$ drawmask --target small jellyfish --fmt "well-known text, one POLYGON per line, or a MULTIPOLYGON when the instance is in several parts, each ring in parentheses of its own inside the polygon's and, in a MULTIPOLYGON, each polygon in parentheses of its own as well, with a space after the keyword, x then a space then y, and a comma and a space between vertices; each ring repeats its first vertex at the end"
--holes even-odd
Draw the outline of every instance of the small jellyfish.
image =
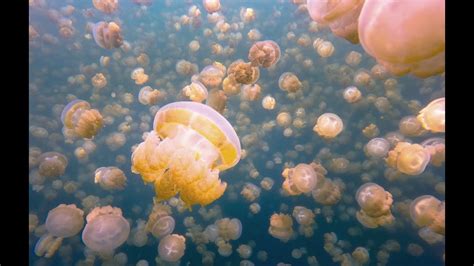
POLYGON ((65 129, 71 130, 73 134, 83 138, 89 139, 94 137, 99 131, 102 127, 103 123, 103 119, 101 115, 98 110, 92 109, 89 103, 85 101, 76 99, 67 104, 63 110, 61 116, 61 120, 63 124, 65 129))
POLYGON ((205 86, 214 87, 218 87, 221 83, 226 73, 226 71, 225 66, 215 61, 212 65, 208 65, 201 71, 199 75, 199 79, 205 86))
POLYGON ((130 224, 122 215, 121 209, 109 206, 102 207, 96 207, 86 216, 87 223, 82 233, 82 240, 87 247, 94 251, 107 254, 111 254, 115 249, 123 244, 128 238, 130 231, 130 224))
POLYGON ((154 105, 165 98, 165 93, 162 92, 156 89, 154 89, 149 86, 144 86, 146 87, 141 88, 138 96, 138 100, 141 104, 146 105, 154 105))
POLYGON ((172 233, 175 227, 175 222, 174 218, 168 215, 166 216, 160 217, 154 224, 152 228, 151 229, 151 233, 152 233, 154 237, 159 238, 163 237, 172 233))
POLYGON ((45 152, 39 156, 38 161, 38 171, 41 176, 46 177, 57 177, 63 175, 68 164, 67 157, 60 153, 56 152, 45 152))
POLYGON ((314 219, 315 217, 314 213, 309 209, 301 206, 295 206, 293 210, 292 216, 294 217, 298 224, 305 226, 309 226, 315 223, 314 219))
POLYGON ((252 247, 248 245, 242 244, 243 245, 239 245, 238 249, 237 247, 237 252, 238 252, 240 257, 244 259, 247 259, 251 257, 252 253, 252 247))
POLYGON ((410 214, 411 218, 417 226, 422 227, 426 227, 430 229, 434 232, 443 235, 445 234, 445 202, 439 200, 433 196, 429 195, 424 195, 419 197, 412 201, 410 205, 410 214))
POLYGON ((104 88, 107 84, 107 80, 104 74, 102 73, 97 73, 91 78, 91 82, 94 88, 99 89, 100 89, 104 88))
POLYGON ((393 223, 394 219, 390 209, 393 202, 392 196, 389 192, 385 191, 382 187, 374 183, 366 183, 359 188, 356 193, 356 199, 361 209, 357 212, 356 217, 359 222, 363 225, 368 228, 374 228, 385 225, 393 223))
POLYGON ((239 59, 230 64, 227 70, 227 74, 228 76, 232 76, 235 80, 237 82, 243 84, 250 84, 254 83, 259 79, 260 75, 260 71, 258 67, 254 65, 253 67, 251 63, 245 63, 243 60, 239 59))
POLYGON ((406 142, 398 142, 393 150, 389 151, 388 156, 386 160, 387 165, 391 167, 396 169, 402 173, 409 175, 419 175, 423 172, 430 161, 430 153, 422 146, 418 144, 413 144, 406 142))
POLYGON ((36 244, 34 250, 35 254, 38 256, 43 256, 46 258, 50 258, 54 255, 61 245, 64 238, 60 237, 56 237, 48 233, 44 234, 43 234, 36 244))
POLYGON ((317 133, 320 137, 331 139, 336 137, 343 129, 343 123, 340 117, 337 115, 333 113, 325 113, 320 116, 319 116, 315 125, 312 130, 317 133))
POLYGON ((291 195, 298 195, 304 193, 311 192, 315 187, 318 181, 318 175, 314 170, 311 165, 302 163, 301 163, 293 168, 287 168, 283 171, 282 175, 285 179, 285 180, 282 186, 287 193, 291 195))
POLYGON ((124 189, 126 184, 127 178, 123 172, 123 171, 116 167, 99 167, 95 172, 94 182, 99 183, 102 188, 109 191, 114 190, 122 190, 124 189))
POLYGON ((252 65, 256 66, 260 66, 264 68, 268 68, 275 65, 279 61, 281 52, 279 47, 277 43, 271 40, 264 40, 266 41, 261 41, 254 43, 251 47, 249 51, 248 58, 252 64, 252 65))
MULTIPOLYGON (((335 204, 339 202, 342 196, 342 189, 340 184, 328 178, 322 177, 318 180, 317 185, 314 190, 310 191, 312 196, 315 201, 323 205, 330 206, 335 204)), ((326 172, 321 172, 317 171, 323 176, 326 172)))
POLYGON ((199 102, 199 103, 207 99, 208 95, 208 91, 206 87, 200 82, 198 81, 194 81, 189 85, 185 86, 182 90, 183 95, 190 99, 191 101, 195 102, 199 102))
POLYGON ((432 101, 424 108, 420 111, 417 117, 418 121, 422 124, 423 128, 430 131, 435 133, 440 132, 445 132, 445 98, 443 97, 432 101))
POLYGON ((254 9, 252 8, 242 8, 240 11, 240 16, 241 20, 245 23, 249 23, 255 20, 256 18, 256 13, 254 9))
POLYGON ((286 214, 278 214, 274 213, 270 218, 270 225, 268 230, 269 234, 283 242, 287 242, 293 236, 294 232, 292 227, 293 225, 292 217, 286 214))
POLYGON ((242 84, 238 83, 235 79, 233 75, 229 76, 227 76, 223 81, 222 88, 225 94, 230 96, 235 95, 237 95, 241 90, 242 84))
POLYGON ((261 86, 258 84, 247 84, 249 85, 244 85, 242 86, 241 99, 247 101, 254 101, 259 99, 261 95, 261 86))
POLYGON ((171 262, 175 262, 179 260, 184 254, 186 246, 185 243, 185 239, 183 236, 176 234, 171 234, 173 235, 168 235, 161 239, 158 246, 158 251, 160 258, 166 261, 171 262))
POLYGON ((373 138, 366 144, 364 150, 367 155, 368 156, 372 158, 382 158, 386 157, 388 153, 390 148, 390 144, 386 139, 382 138, 373 138))
POLYGON ((334 53, 335 49, 332 43, 328 41, 325 41, 319 38, 313 42, 313 47, 320 56, 324 58, 330 57, 334 53))
POLYGON ((255 185, 251 183, 246 183, 241 192, 241 194, 247 201, 251 202, 256 200, 260 195, 261 189, 255 185))
POLYGON ((121 34, 121 29, 119 25, 114 22, 106 22, 102 21, 93 25, 92 31, 95 42, 101 47, 105 49, 109 49, 116 48, 120 47, 123 43, 123 38, 121 34))
POLYGON ((230 219, 228 218, 224 218, 216 221, 215 224, 217 226, 218 232, 218 236, 224 240, 224 241, 235 240, 239 239, 242 233, 242 225, 239 219, 235 218, 230 219))
POLYGON ((267 110, 272 110, 274 109, 276 105, 276 101, 275 98, 270 95, 268 95, 264 97, 262 101, 262 107, 267 110))
POLYGON ((347 103, 354 103, 359 101, 360 100, 362 95, 359 89, 358 88, 354 86, 349 86, 351 87, 347 87, 343 92, 343 96, 347 103))
POLYGON ((214 13, 219 11, 221 7, 220 0, 203 0, 203 5, 207 12, 210 14, 214 13))
POLYGON ((345 61, 346 63, 351 66, 354 67, 360 64, 362 56, 363 55, 355 51, 352 51, 346 56, 345 61))
POLYGON ((135 69, 131 72, 131 79, 133 79, 137 85, 141 85, 147 82, 149 78, 149 77, 146 73, 145 75, 144 69, 140 67, 135 69))
POLYGON ((177 73, 183 76, 192 76, 192 75, 197 73, 198 71, 198 67, 197 65, 185 60, 179 60, 176 64, 175 68, 177 73))
POLYGON ((94 7, 100 11, 106 13, 106 14, 110 14, 114 12, 118 9, 118 0, 92 0, 94 7))
POLYGON ((286 72, 282 74, 281 75, 278 81, 279 88, 284 91, 291 92, 295 92, 301 89, 302 88, 302 84, 301 82, 295 74, 291 72, 286 72))
POLYGON ((265 190, 267 190, 267 191, 272 189, 274 183, 273 179, 269 178, 270 177, 265 177, 265 179, 264 177, 260 183, 261 187, 265 190))
POLYGON ((47 230, 52 236, 58 237, 65 238, 74 236, 80 232, 84 225, 84 220, 83 215, 85 213, 74 204, 69 205, 61 204, 55 208, 49 211, 45 224, 47 230))
POLYGON ((277 115, 276 120, 277 124, 282 127, 286 127, 285 128, 291 125, 292 121, 291 115, 287 112, 281 112, 277 115))
POLYGON ((422 142, 421 144, 430 155, 430 163, 434 166, 439 167, 444 163, 445 159, 445 140, 442 138, 431 138, 422 142))
POLYGON ((363 247, 357 247, 352 253, 352 257, 355 262, 359 264, 357 265, 362 265, 367 264, 370 258, 369 253, 367 249, 363 247))
POLYGON ((206 104, 221 114, 223 113, 226 107, 228 98, 223 90, 216 89, 212 89, 209 93, 208 97, 206 101, 206 104))

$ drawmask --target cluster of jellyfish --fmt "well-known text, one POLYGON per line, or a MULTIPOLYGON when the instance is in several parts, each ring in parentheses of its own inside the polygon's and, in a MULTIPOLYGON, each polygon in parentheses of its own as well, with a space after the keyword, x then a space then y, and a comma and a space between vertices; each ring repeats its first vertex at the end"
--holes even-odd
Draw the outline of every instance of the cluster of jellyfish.
POLYGON ((392 1, 367 0, 363 1, 278 0, 268 9, 237 1, 204 0, 200 1, 107 0, 55 3, 43 0, 30 0, 29 40, 30 54, 30 118, 29 181, 30 187, 29 244, 34 265, 57 263, 65 265, 178 265, 183 264, 224 265, 238 261, 239 265, 325 265, 331 262, 340 265, 388 265, 399 252, 407 254, 413 259, 431 255, 441 266, 444 261, 445 223, 445 200, 444 165, 445 161, 444 0, 392 1), (138 249, 148 254, 144 259, 131 251, 138 249), (380 240, 367 239, 372 233, 380 234, 380 240), (50 64, 54 59, 68 64, 50 64), (400 240, 408 234, 409 242, 400 240))

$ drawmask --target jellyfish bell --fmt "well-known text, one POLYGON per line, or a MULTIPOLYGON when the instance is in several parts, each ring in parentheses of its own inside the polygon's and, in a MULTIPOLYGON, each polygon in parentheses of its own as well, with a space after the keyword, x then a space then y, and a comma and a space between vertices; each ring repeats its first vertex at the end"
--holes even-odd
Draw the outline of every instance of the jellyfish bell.
POLYGON ((101 47, 105 49, 119 48, 124 43, 123 38, 121 34, 121 29, 119 25, 114 22, 106 22, 102 21, 93 25, 92 31, 95 42, 101 47))
POLYGON ((92 0, 94 7, 100 11, 106 13, 106 14, 110 14, 114 12, 118 9, 118 0, 92 0))
POLYGON ((93 137, 98 133, 101 128, 103 124, 103 119, 101 115, 98 110, 92 109, 89 103, 83 100, 75 99, 66 105, 62 112, 61 116, 61 120, 63 124, 65 129, 73 130, 74 134, 80 136, 80 137, 89 139, 93 137))
POLYGON ((153 226, 151 230, 152 234, 157 238, 159 238, 163 237, 172 233, 175 227, 175 222, 174 218, 168 215, 160 218, 159 218, 153 226))
POLYGON ((298 194, 311 192, 315 187, 317 183, 318 179, 317 173, 314 170, 311 165, 299 163, 296 167, 292 168, 286 168, 282 174, 285 179, 283 185, 283 189, 291 195, 298 195, 298 194))
POLYGON ((197 81, 193 81, 191 84, 186 86, 182 89, 182 93, 193 102, 201 102, 207 99, 208 95, 208 91, 207 89, 201 82, 197 81))
POLYGON ((364 226, 368 228, 377 228, 375 227, 391 224, 393 223, 394 219, 390 209, 393 202, 392 196, 389 192, 385 191, 382 187, 374 183, 366 183, 359 188, 356 193, 356 199, 361 209, 356 213, 356 217, 359 222, 364 226))
POLYGON ((95 183, 99 183, 102 188, 106 190, 112 191, 113 190, 123 190, 125 187, 127 178, 126 177, 122 170, 116 167, 101 167, 97 169, 96 168, 94 180, 95 183))
POLYGON ((420 111, 417 117, 418 121, 422 124, 423 128, 432 132, 436 133, 441 132, 445 133, 445 98, 443 97, 434 100, 431 102, 424 108, 420 111))
POLYGON ((285 72, 283 73, 282 73, 278 81, 279 88, 284 91, 291 92, 295 92, 301 89, 302 88, 302 84, 301 82, 295 74, 291 72, 285 72))
POLYGON ((203 5, 207 12, 210 14, 214 13, 219 11, 221 7, 220 0, 203 0, 203 5))
POLYGON ((250 84, 254 83, 259 79, 260 75, 260 71, 258 67, 254 65, 253 67, 251 63, 245 63, 243 60, 239 59, 230 64, 227 70, 227 75, 229 76, 233 76, 236 82, 243 84, 250 84))
POLYGON ((430 195, 424 195, 419 197, 412 201, 410 205, 410 216, 417 226, 422 227, 427 227, 436 233, 444 235, 445 233, 445 203, 430 195))
POLYGON ((359 101, 360 100, 362 95, 359 89, 358 88, 354 86, 349 86, 351 87, 347 87, 343 92, 343 96, 347 103, 354 103, 359 101))
POLYGON ((38 172, 40 176, 47 177, 55 177, 63 175, 68 164, 68 161, 66 156, 60 153, 56 152, 45 152, 39 156, 38 161, 38 172))
POLYGON ((365 149, 364 150, 369 157, 374 158, 382 158, 386 157, 388 153, 390 148, 390 144, 386 139, 382 138, 373 138, 365 145, 365 149))
POLYGON ((252 64, 252 65, 257 66, 261 66, 267 68, 275 65, 279 61, 281 52, 279 45, 275 42, 271 40, 264 40, 266 41, 261 41, 254 43, 251 47, 249 51, 248 58, 252 64))
POLYGON ((293 236, 294 232, 292 226, 293 226, 293 222, 291 216, 284 214, 278 214, 274 213, 270 218, 270 226, 268 229, 269 234, 283 242, 287 242, 293 236))
POLYGON ((216 63, 207 66, 200 72, 199 76, 199 80, 206 86, 214 87, 218 87, 221 83, 225 75, 225 68, 226 67, 221 64, 216 62, 216 63), (221 67, 218 66, 220 65, 221 67))
POLYGON ((324 138, 330 138, 328 139, 335 138, 343 129, 343 123, 340 117, 337 115, 333 113, 325 113, 318 117, 317 121, 314 127, 313 126, 313 131, 317 133, 320 136, 324 138))
POLYGON ((393 150, 389 151, 388 156, 386 160, 387 165, 393 168, 395 168, 402 173, 409 175, 420 175, 425 169, 430 161, 431 154, 422 146, 418 144, 411 144, 407 142, 398 142, 393 150))
POLYGON ((69 205, 61 204, 55 208, 49 211, 45 224, 47 230, 52 236, 58 237, 65 238, 74 236, 80 232, 84 225, 84 220, 83 215, 85 213, 74 204, 69 205))

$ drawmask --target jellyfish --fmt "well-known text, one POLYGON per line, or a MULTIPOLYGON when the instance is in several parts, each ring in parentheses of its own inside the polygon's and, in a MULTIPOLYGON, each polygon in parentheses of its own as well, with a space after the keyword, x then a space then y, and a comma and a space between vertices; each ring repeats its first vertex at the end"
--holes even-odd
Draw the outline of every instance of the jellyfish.
POLYGON ((207 89, 201 82, 197 81, 193 81, 191 84, 186 86, 182 89, 182 93, 193 102, 197 102, 199 103, 207 99, 208 95, 208 91, 207 89))
POLYGON ((405 116, 400 120, 399 125, 399 132, 406 136, 413 137, 422 135, 425 131, 422 126, 422 123, 414 116, 405 116))
POLYGON ((407 142, 398 142, 393 150, 389 151, 388 156, 386 159, 386 162, 388 166, 396 169, 402 173, 409 175, 419 175, 423 172, 430 161, 430 153, 419 144, 411 144, 407 142))
POLYGON ((444 235, 436 233, 429 227, 423 227, 418 231, 418 235, 426 242, 431 245, 441 242, 445 239, 444 235))
POLYGON ((309 209, 301 206, 295 206, 293 210, 292 216, 294 217, 298 224, 305 226, 310 226, 314 224, 315 222, 314 220, 315 216, 313 212, 309 209))
POLYGON ((115 249, 123 244, 128 238, 130 231, 130 224, 122 215, 121 209, 109 205, 107 206, 94 208, 86 217, 87 223, 82 233, 82 240, 87 247, 94 251, 105 254, 112 254, 115 249))
POLYGON ((175 68, 177 73, 183 76, 191 76, 196 73, 198 72, 198 67, 197 65, 185 60, 179 60, 176 64, 175 68))
POLYGON ((252 213, 255 214, 259 213, 261 209, 261 208, 260 204, 253 202, 255 203, 250 204, 249 208, 252 213))
POLYGON ((103 88, 107 85, 107 80, 104 74, 102 73, 97 73, 91 78, 91 82, 94 87, 94 88, 98 89, 102 89, 103 88))
POLYGON ((354 103, 359 101, 360 100, 362 95, 359 89, 358 88, 354 86, 349 86, 351 87, 347 87, 343 92, 343 96, 347 103, 354 103))
POLYGON ((318 181, 318 175, 314 170, 311 165, 302 163, 301 163, 293 168, 285 168, 281 175, 285 178, 285 180, 282 186, 285 191, 290 195, 298 195, 302 193, 307 193, 312 191, 315 187, 318 181))
POLYGON ((219 11, 221 7, 220 0, 203 0, 203 5, 207 12, 210 14, 214 13, 219 11))
POLYGON ((364 4, 364 0, 332 1, 308 0, 307 3, 307 9, 310 16, 316 22, 329 26, 334 34, 345 39, 354 44, 359 43, 358 30, 358 18, 364 4))
POLYGON ((325 58, 329 57, 334 53, 335 49, 332 43, 328 41, 325 41, 320 38, 317 38, 313 43, 313 47, 318 54, 322 57, 325 58))
POLYGON ((385 191, 382 187, 374 183, 366 183, 359 188, 356 193, 356 199, 361 209, 357 212, 356 217, 359 222, 364 226, 368 228, 375 228, 379 226, 387 225, 393 223, 394 219, 390 209, 393 202, 392 196, 390 192, 385 191))
POLYGON ((241 20, 245 23, 249 23, 255 20, 256 18, 256 13, 254 9, 252 8, 242 8, 240 11, 240 16, 241 20))
POLYGON ((278 239, 281 241, 286 243, 292 237, 294 233, 292 226, 293 226, 293 222, 291 216, 282 213, 278 214, 274 213, 270 218, 270 225, 268 230, 269 234, 278 239))
POLYGON ((340 185, 336 182, 328 178, 324 177, 325 172, 317 172, 321 174, 321 178, 319 178, 316 187, 310 192, 314 200, 319 203, 328 206, 333 205, 340 201, 342 194, 342 189, 340 185))
POLYGON ((85 101, 76 99, 67 104, 63 110, 61 116, 61 120, 64 126, 62 131, 69 130, 73 135, 88 139, 92 138, 98 133, 101 128, 103 124, 103 119, 101 115, 98 110, 92 109, 89 103, 85 101))
POLYGON ((224 241, 235 240, 239 239, 242 233, 242 225, 239 219, 235 218, 230 219, 228 218, 224 218, 216 221, 215 224, 217 228, 218 232, 218 236, 224 240, 224 241))
POLYGON ((118 9, 118 0, 94 0, 92 1, 95 8, 102 12, 107 13, 105 14, 110 14, 114 12, 118 9))
POLYGON ((251 183, 246 183, 241 192, 241 194, 247 201, 251 202, 256 200, 260 195, 261 189, 255 185, 251 183))
POLYGON ((226 73, 226 69, 225 66, 218 62, 214 62, 213 64, 207 66, 201 71, 199 75, 199 79, 204 85, 205 86, 214 87, 218 87, 221 83, 226 73))
POLYGON ((38 160, 38 173, 43 177, 57 177, 63 175, 68 164, 68 161, 66 156, 60 153, 56 152, 45 152, 39 156, 38 160))
POLYGON ((439 167, 444 163, 445 159, 445 140, 442 138, 431 138, 422 142, 420 145, 422 145, 426 151, 430 154, 430 163, 434 166, 439 167))
POLYGON ((95 183, 99 183, 102 188, 106 190, 122 190, 124 189, 126 184, 127 178, 123 172, 123 171, 116 167, 101 167, 97 169, 96 168, 94 180, 95 183))
POLYGON ((144 86, 146 87, 141 88, 138 96, 138 100, 141 104, 146 105, 154 105, 165 98, 165 93, 162 92, 156 89, 154 89, 149 86, 144 86))
POLYGON ((315 125, 312 130, 317 133, 320 137, 331 139, 336 137, 343 129, 343 123, 340 117, 337 115, 333 113, 325 113, 320 116, 319 116, 315 125))
POLYGON ((377 62, 396 75, 403 75, 407 73, 411 73, 420 78, 424 78, 444 72, 445 66, 445 0, 437 0, 405 1, 401 2, 393 1, 386 2, 377 0, 366 0, 360 14, 358 28, 360 42, 366 52, 376 58, 377 62))
POLYGON ((124 145, 126 141, 126 137, 125 134, 117 132, 113 132, 107 136, 105 142, 107 146, 111 151, 115 151, 119 149, 124 145))
POLYGON ((239 245, 238 249, 237 247, 237 252, 238 252, 240 257, 244 259, 247 259, 251 257, 252 253, 252 247, 248 245, 242 244, 243 245, 239 245))
POLYGON ((233 76, 236 82, 243 84, 250 84, 254 83, 259 79, 260 75, 260 71, 258 67, 254 65, 253 67, 251 63, 245 63, 243 60, 239 59, 230 64, 227 70, 227 75, 229 76, 233 76))
POLYGON ((99 46, 105 49, 109 49, 116 48, 120 47, 123 43, 123 38, 121 34, 121 29, 119 25, 114 22, 106 22, 102 21, 93 25, 92 31, 94 40, 99 46))
POLYGON ((417 117, 418 121, 420 122, 424 129, 429 130, 435 133, 441 132, 445 133, 445 98, 443 97, 432 101, 424 108, 420 111, 417 117))
POLYGON ((156 112, 153 131, 149 132, 144 142, 140 143, 132 155, 132 172, 141 175, 144 183, 154 183, 154 185, 158 200, 166 200, 179 193, 181 198, 187 207, 196 204, 207 205, 221 197, 228 185, 219 179, 219 172, 230 168, 236 165, 240 159, 241 149, 238 137, 231 125, 225 118, 213 109, 206 105, 193 102, 176 102, 164 106, 156 112))
POLYGON ((348 53, 345 59, 346 64, 350 65, 350 66, 354 67, 360 64, 362 58, 362 54, 355 51, 352 51, 348 53))
POLYGON ((373 138, 366 144, 364 150, 367 156, 371 157, 372 158, 382 158, 386 157, 388 153, 390 148, 390 144, 386 139, 382 138, 373 138))
POLYGON ((254 43, 251 47, 249 51, 248 58, 252 64, 252 65, 256 66, 260 66, 264 68, 268 68, 275 65, 279 61, 281 52, 279 45, 275 42, 271 40, 264 40, 266 41, 261 41, 254 43))
POLYGON ((185 239, 183 236, 176 234, 172 234, 166 236, 160 240, 158 247, 158 251, 160 258, 168 262, 175 262, 179 260, 184 254, 185 248, 186 248, 185 243, 185 239))
POLYGON ((228 99, 224 91, 218 89, 214 89, 209 92, 208 97, 206 101, 206 104, 218 112, 222 114, 224 111, 226 107, 227 103, 227 99, 228 99))
POLYGON ((410 205, 410 216, 417 226, 421 227, 425 227, 430 229, 434 232, 443 235, 445 234, 445 202, 439 200, 433 196, 429 195, 424 195, 419 197, 412 201, 410 205))
POLYGON ((275 98, 270 95, 266 95, 262 100, 262 107, 267 110, 272 110, 274 109, 276 105, 276 101, 275 98))
POLYGON ((280 77, 278 81, 279 88, 284 91, 291 92, 295 92, 301 89, 302 88, 302 84, 298 78, 294 73, 290 72, 284 72, 280 77))
POLYGON ((46 233, 47 234, 43 234, 36 244, 34 250, 35 254, 38 256, 43 256, 46 258, 50 258, 54 255, 61 245, 64 238, 60 237, 56 237, 50 234, 46 233))
POLYGON ((235 79, 233 75, 229 76, 227 76, 223 81, 222 88, 225 94, 230 96, 239 94, 240 93, 242 84, 238 83, 235 79))
POLYGON ((367 249, 363 247, 357 247, 351 254, 354 261, 359 265, 362 265, 367 264, 370 258, 369 253, 367 249))
POLYGON ((131 72, 131 79, 133 79, 137 85, 141 85, 147 82, 149 77, 146 73, 145 75, 144 69, 140 67, 135 69, 131 72))
POLYGON ((174 218, 168 215, 169 216, 164 216, 160 218, 156 221, 151 229, 151 233, 157 238, 161 238, 172 233, 175 227, 175 222, 174 218))
POLYGON ((261 86, 258 84, 250 84, 246 85, 243 85, 242 88, 241 99, 247 101, 254 101, 259 99, 261 95, 261 86))
POLYGON ((74 236, 80 232, 84 225, 84 220, 83 215, 85 213, 74 204, 69 205, 61 204, 55 208, 49 211, 45 224, 48 233, 56 237, 66 238, 74 236))

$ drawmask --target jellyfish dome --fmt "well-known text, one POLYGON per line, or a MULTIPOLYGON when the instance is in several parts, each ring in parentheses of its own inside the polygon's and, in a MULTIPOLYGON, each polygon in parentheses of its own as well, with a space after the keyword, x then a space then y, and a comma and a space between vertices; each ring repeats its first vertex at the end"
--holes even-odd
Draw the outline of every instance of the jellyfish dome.
POLYGON ((125 187, 127 178, 123 172, 123 171, 116 167, 99 167, 95 172, 94 182, 99 184, 103 189, 108 190, 123 190, 125 187))
POLYGON ((179 260, 184 254, 185 248, 186 248, 185 243, 185 239, 183 236, 175 234, 171 234, 173 235, 168 235, 159 241, 158 251, 160 258, 161 258, 166 261, 171 262, 175 262, 179 260))
POLYGON ((75 99, 66 105, 62 112, 61 116, 61 120, 64 126, 64 130, 72 130, 73 134, 78 136, 89 139, 95 136, 99 131, 102 127, 103 123, 103 119, 101 115, 97 109, 92 109, 89 103, 83 100, 75 99))
POLYGON ((253 44, 249 51, 248 58, 252 64, 252 65, 259 66, 266 68, 270 67, 276 64, 280 58, 281 51, 279 45, 275 42, 271 40, 267 40, 263 41, 260 41, 253 44))
POLYGON ((291 195, 297 195, 303 193, 311 192, 315 187, 318 181, 318 177, 316 173, 313 169, 311 165, 301 163, 297 165, 297 166, 293 168, 289 168, 285 169, 282 175, 285 179, 283 185, 283 189, 291 195))
MULTIPOLYGON (((419 77, 424 78, 444 72, 445 66, 445 0, 394 1, 366 0, 359 17, 358 28, 360 42, 366 52, 376 58, 378 62, 395 75, 403 75, 407 73, 411 73, 419 77)), ((313 2, 321 2, 317 0, 313 2)))
POLYGON ((386 160, 387 165, 393 168, 395 168, 402 173, 409 175, 420 175, 425 169, 430 161, 431 156, 428 150, 427 150, 422 146, 418 144, 413 144, 406 142, 399 142, 393 150, 389 151, 388 156, 386 160))
POLYGON ((209 106, 193 102, 176 102, 164 106, 156 112, 153 128, 155 129, 149 133, 144 142, 140 143, 132 155, 132 172, 139 174, 146 183, 154 183, 155 190, 158 200, 166 200, 179 193, 181 198, 188 207, 194 204, 208 205, 220 197, 225 191, 227 184, 219 179, 219 172, 230 168, 236 165, 240 159, 241 153, 241 148, 239 139, 231 124, 220 114, 209 106))
POLYGON ((52 235, 56 237, 60 237, 65 238, 73 236, 77 234, 83 228, 84 224, 83 211, 77 208, 75 204, 67 205, 61 204, 53 209, 49 211, 46 221, 45 226, 48 232, 52 235))
POLYGON ((109 49, 116 48, 120 47, 123 43, 123 38, 121 34, 121 29, 119 25, 114 22, 106 22, 102 21, 95 24, 92 29, 93 37, 96 43, 101 47, 105 49, 109 49))
POLYGON ((168 215, 160 218, 159 218, 153 226, 151 230, 152 233, 156 238, 160 238, 167 235, 171 234, 173 231, 175 227, 175 222, 174 218, 168 215))
POLYGON ((420 121, 424 129, 430 130, 430 131, 435 133, 440 132, 445 133, 445 98, 443 97, 432 101, 424 108, 420 111, 417 117, 418 121, 420 121))
POLYGON ((422 227, 426 227, 430 229, 436 233, 444 235, 445 233, 445 202, 439 200, 433 196, 429 195, 423 195, 413 200, 410 206, 410 216, 417 226, 422 227))
POLYGON ((376 227, 393 223, 394 219, 390 209, 393 202, 392 195, 388 192, 384 190, 384 188, 374 183, 366 183, 359 188, 356 193, 356 199, 358 203, 361 208, 361 210, 356 213, 356 217, 359 222, 364 226, 368 228, 376 228, 376 227))
POLYGON ((60 153, 56 152, 45 152, 39 156, 38 160, 39 170, 39 174, 44 177, 55 177, 63 175, 68 164, 68 161, 66 156, 60 153))
POLYGON ((122 216, 122 212, 120 208, 116 208, 109 206, 105 206, 103 207, 96 207, 86 216, 87 223, 82 234, 82 240, 87 247, 94 251, 102 253, 110 253, 126 241, 130 232, 130 223, 122 216))

